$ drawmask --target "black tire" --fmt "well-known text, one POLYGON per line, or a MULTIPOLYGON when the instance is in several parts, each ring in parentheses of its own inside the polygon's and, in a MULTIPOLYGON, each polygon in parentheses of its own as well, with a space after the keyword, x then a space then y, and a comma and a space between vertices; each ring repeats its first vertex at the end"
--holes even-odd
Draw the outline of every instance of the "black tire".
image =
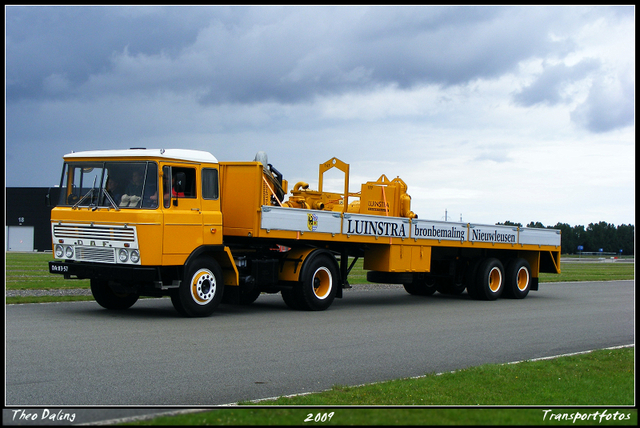
POLYGON ((404 288, 406 292, 412 295, 421 296, 431 296, 437 291, 437 287, 435 279, 431 277, 426 278, 421 280, 414 279, 414 281, 410 283, 403 284, 404 288))
POLYGON ((116 293, 109 285, 107 280, 101 280, 91 279, 90 282, 91 289, 93 296, 98 304, 103 307, 110 310, 122 310, 127 309, 137 302, 139 295, 135 293, 116 293))
POLYGON ((530 264, 523 258, 509 260, 505 268, 505 281, 504 296, 509 298, 522 299, 526 297, 529 293, 532 281, 531 270, 530 264))
POLYGON ((373 271, 367 271, 367 281, 376 283, 389 284, 399 284, 412 283, 414 280, 414 274, 410 272, 395 272, 373 271))
POLYGON ((261 289, 255 289, 245 293, 241 291, 239 296, 239 300, 238 304, 241 305, 249 305, 253 303, 257 300, 261 293, 261 289))
POLYGON ((463 281, 456 282, 453 278, 442 278, 438 280, 437 291, 443 294, 452 295, 458 295, 463 293, 466 288, 466 283, 463 281))
POLYGON ((182 315, 188 317, 203 317, 211 315, 215 309, 221 302, 224 290, 224 286, 221 268, 216 261, 207 257, 201 257, 189 263, 185 272, 184 277, 178 289, 171 296, 172 303, 177 311, 182 315))
POLYGON ((334 300, 339 286, 339 270, 334 258, 326 254, 319 254, 306 261, 302 268, 300 284, 293 289, 296 299, 295 299, 300 308, 304 310, 318 311, 325 310, 330 307, 334 300))
POLYGON ((238 286, 231 286, 227 288, 226 287, 221 303, 225 304, 240 305, 249 305, 255 302, 262 292, 259 288, 255 288, 249 291, 243 291, 238 288, 238 286))
POLYGON ((477 291, 478 287, 478 282, 477 271, 479 266, 482 261, 482 258, 476 258, 471 260, 466 270, 465 275, 465 281, 467 292, 471 297, 475 299, 479 299, 477 291))
POLYGON ((505 287, 504 274, 504 268, 502 264, 498 259, 492 258, 483 259, 479 265, 476 274, 476 278, 475 289, 471 297, 481 300, 495 300, 500 297, 503 292, 505 287))
POLYGON ((292 289, 282 289, 281 293, 283 300, 287 306, 291 309, 298 310, 302 309, 301 305, 298 303, 297 296, 294 290, 292 289))

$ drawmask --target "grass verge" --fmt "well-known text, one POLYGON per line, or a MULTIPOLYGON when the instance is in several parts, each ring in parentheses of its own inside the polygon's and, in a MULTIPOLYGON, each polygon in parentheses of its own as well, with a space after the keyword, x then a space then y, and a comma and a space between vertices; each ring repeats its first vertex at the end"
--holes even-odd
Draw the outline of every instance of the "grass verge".
MULTIPOLYGON (((48 273, 48 261, 52 260, 52 255, 48 253, 16 253, 8 252, 6 256, 6 276, 5 281, 7 290, 35 290, 70 289, 77 288, 86 289, 90 288, 89 280, 65 280, 62 275, 48 273)), ((599 262, 594 257, 593 262, 567 263, 562 263, 562 274, 540 274, 540 282, 546 282, 618 280, 634 280, 634 263, 607 263, 599 262)), ((6 304, 93 300, 88 296, 17 296, 6 298, 6 304)), ((355 265, 349 276, 349 283, 354 284, 367 284, 366 273, 361 259, 355 265)))
POLYGON ((312 419, 305 423, 313 425, 576 425, 637 425, 637 410, 630 407, 634 405, 634 348, 600 350, 585 354, 560 357, 553 359, 501 365, 485 365, 443 374, 430 374, 420 378, 406 379, 354 387, 336 386, 329 391, 264 401, 239 403, 245 407, 234 409, 219 409, 183 415, 157 418, 131 424, 141 425, 304 425, 307 418, 312 419), (519 406, 520 408, 487 408, 490 406, 519 406), (424 408, 420 406, 452 406, 448 408, 424 408), (523 406, 536 406, 539 408, 523 408, 523 406), (379 406, 374 408, 356 406, 379 406))

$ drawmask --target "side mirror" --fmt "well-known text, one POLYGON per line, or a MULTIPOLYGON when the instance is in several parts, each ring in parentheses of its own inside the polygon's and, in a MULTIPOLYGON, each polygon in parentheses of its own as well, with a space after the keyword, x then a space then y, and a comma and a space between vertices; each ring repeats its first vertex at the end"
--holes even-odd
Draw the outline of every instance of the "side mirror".
POLYGON ((60 188, 56 187, 50 187, 48 190, 47 194, 45 196, 45 205, 49 208, 53 208, 57 206, 60 195, 60 188))

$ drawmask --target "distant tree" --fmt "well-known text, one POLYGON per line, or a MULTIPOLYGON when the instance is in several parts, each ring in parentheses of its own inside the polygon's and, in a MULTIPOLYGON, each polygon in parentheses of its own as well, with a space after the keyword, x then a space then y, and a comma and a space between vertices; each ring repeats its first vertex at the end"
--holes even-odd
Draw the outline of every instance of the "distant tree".
MULTIPOLYGON (((622 255, 634 255, 635 247, 635 235, 634 226, 623 224, 617 227, 603 221, 596 223, 590 223, 586 228, 582 225, 572 226, 566 223, 558 223, 554 226, 547 226, 548 229, 559 229, 561 232, 561 240, 562 252, 572 254, 577 252, 580 245, 585 252, 597 252, 601 249, 605 252, 620 254, 622 249, 622 255)), ((499 222, 495 225, 516 226, 522 229, 522 224, 510 221, 506 221, 503 223, 499 222)), ((546 228, 541 222, 531 222, 525 227, 530 228, 546 228)))
POLYGON ((576 233, 575 228, 565 223, 558 223, 553 228, 561 230, 561 246, 563 251, 567 253, 576 252, 579 244, 579 238, 576 233))
MULTIPOLYGON (((634 226, 623 224, 617 227, 612 224, 603 221, 596 223, 590 223, 586 228, 582 225, 572 226, 566 223, 558 223, 554 226, 549 226, 545 227, 561 230, 561 244, 563 253, 576 253, 580 245, 585 252, 597 252, 601 249, 605 252, 611 252, 619 254, 622 249, 622 255, 634 255, 635 247, 635 235, 634 226)), ((535 222, 531 221, 526 227, 531 228, 545 228, 541 222, 535 222)), ((522 227, 522 224, 510 221, 506 221, 503 223, 495 223, 498 225, 502 225, 522 227)))
POLYGON ((617 252, 618 250, 614 248, 613 240, 615 236, 615 226, 602 221, 596 224, 590 223, 586 230, 586 246, 590 249, 587 251, 598 251, 601 249, 605 252, 617 252))
POLYGON ((545 228, 545 226, 540 222, 535 222, 535 224, 532 220, 526 227, 533 228, 545 228))
POLYGON ((500 225, 513 226, 522 227, 522 224, 520 223, 516 223, 509 221, 507 221, 503 223, 498 222, 496 225, 500 225))
POLYGON ((634 255, 634 243, 635 237, 634 226, 630 224, 628 225, 623 224, 617 227, 616 233, 616 237, 617 251, 622 250, 622 255, 634 255))

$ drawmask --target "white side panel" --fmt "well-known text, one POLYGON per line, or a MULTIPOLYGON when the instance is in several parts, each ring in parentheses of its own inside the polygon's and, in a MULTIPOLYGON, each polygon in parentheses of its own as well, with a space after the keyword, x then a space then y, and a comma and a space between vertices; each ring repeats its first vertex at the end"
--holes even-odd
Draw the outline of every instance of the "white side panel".
POLYGON ((344 219, 343 234, 364 236, 387 237, 394 237, 409 238, 411 226, 409 220, 405 218, 354 214, 345 214, 344 219))
POLYGON ((469 241, 474 242, 509 244, 516 244, 518 239, 518 228, 514 226, 486 225, 470 224, 469 227, 469 241))
POLYGON ((417 239, 431 239, 459 241, 462 242, 468 240, 468 225, 465 223, 457 223, 412 219, 411 237, 417 239))
POLYGON ((522 228, 519 232, 519 244, 545 245, 561 246, 561 234, 559 230, 555 230, 530 228, 522 228))
POLYGON ((341 222, 340 213, 314 210, 306 210, 294 208, 284 208, 280 207, 262 206, 261 229, 278 230, 283 230, 305 232, 334 233, 340 233, 341 222))

